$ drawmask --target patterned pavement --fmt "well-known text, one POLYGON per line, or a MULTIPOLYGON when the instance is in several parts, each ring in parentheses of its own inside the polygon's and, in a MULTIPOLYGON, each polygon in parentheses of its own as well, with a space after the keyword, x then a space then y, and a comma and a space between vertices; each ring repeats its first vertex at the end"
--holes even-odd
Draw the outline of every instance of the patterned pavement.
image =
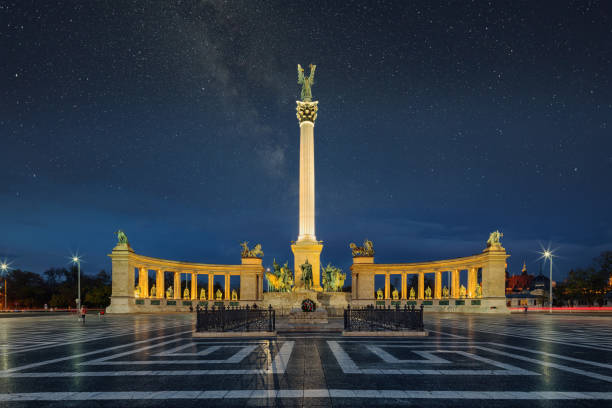
POLYGON ((612 398, 612 317, 588 315, 517 315, 503 316, 426 314, 426 328, 432 331, 426 338, 345 338, 337 334, 309 333, 279 336, 275 339, 204 339, 191 337, 193 314, 89 317, 85 326, 68 316, 53 316, 0 319, 0 406, 8 406, 91 406, 115 407, 120 406, 257 406, 502 406, 531 405, 574 407, 609 405, 612 398))

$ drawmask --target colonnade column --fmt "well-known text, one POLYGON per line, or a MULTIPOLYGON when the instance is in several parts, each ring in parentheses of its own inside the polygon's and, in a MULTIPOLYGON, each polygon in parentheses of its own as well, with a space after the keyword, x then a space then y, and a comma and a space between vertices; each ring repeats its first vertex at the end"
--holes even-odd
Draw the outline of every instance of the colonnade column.
POLYGON ((210 300, 214 300, 213 288, 214 286, 214 275, 213 273, 209 273, 208 276, 208 299, 210 300))
POLYGON ((142 267, 140 268, 139 269, 139 281, 140 293, 140 297, 149 297, 148 288, 148 269, 143 267, 142 267))
POLYGON ((192 271, 191 278, 191 298, 192 300, 196 300, 198 299, 197 290, 197 273, 193 273, 192 271))
POLYGON ((440 271, 436 271, 435 274, 435 283, 434 298, 437 299, 441 299, 441 295, 442 293, 441 289, 442 283, 442 276, 440 271))
POLYGON ((176 299, 180 299, 181 297, 181 292, 180 294, 181 286, 181 277, 179 272, 174 272, 174 298, 176 299))
POLYGON ((469 268, 468 271, 468 286, 467 290, 469 298, 470 297, 475 297, 476 284, 477 278, 477 268, 469 268))
POLYGON ((407 299, 407 273, 405 272, 403 272, 401 276, 401 299, 407 299))
POLYGON ((156 279, 155 283, 156 287, 156 297, 159 298, 164 298, 165 286, 164 273, 161 269, 156 271, 156 279))
POLYGON ((391 297, 390 294, 390 276, 389 272, 386 272, 385 275, 385 299, 389 299, 391 297))
POLYGON ((418 275, 418 299, 424 299, 424 272, 419 272, 418 275))
POLYGON ((230 275, 226 273, 225 276, 225 283, 224 292, 225 290, 224 300, 229 300, 230 298, 230 275))
POLYGON ((460 270, 456 269, 451 271, 451 297, 455 298, 459 298, 459 274, 460 270))

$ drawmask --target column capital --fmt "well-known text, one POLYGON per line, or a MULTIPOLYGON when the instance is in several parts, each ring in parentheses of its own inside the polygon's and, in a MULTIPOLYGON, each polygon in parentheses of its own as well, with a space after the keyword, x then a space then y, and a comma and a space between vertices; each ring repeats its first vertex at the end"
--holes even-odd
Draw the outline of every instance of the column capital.
POLYGON ((317 117, 318 105, 318 101, 310 102, 300 101, 296 101, 297 106, 296 107, 296 115, 300 125, 305 122, 311 122, 314 126, 314 123, 317 117))

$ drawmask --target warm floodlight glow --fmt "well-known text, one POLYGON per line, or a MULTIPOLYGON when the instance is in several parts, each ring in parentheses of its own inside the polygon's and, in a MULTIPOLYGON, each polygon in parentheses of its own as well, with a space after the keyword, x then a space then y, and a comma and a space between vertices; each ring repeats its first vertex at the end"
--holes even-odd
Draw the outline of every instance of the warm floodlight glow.
POLYGON ((8 269, 8 265, 6 263, 2 263, 0 266, 0 270, 1 268, 4 272, 5 271, 8 269))
POLYGON ((72 258, 72 261, 75 263, 79 262, 79 258, 75 256, 75 257, 72 258))

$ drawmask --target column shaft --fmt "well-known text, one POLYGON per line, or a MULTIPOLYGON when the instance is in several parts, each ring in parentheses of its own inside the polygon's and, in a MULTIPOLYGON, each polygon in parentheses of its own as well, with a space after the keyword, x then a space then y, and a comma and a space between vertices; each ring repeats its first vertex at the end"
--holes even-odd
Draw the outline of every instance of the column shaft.
POLYGON ((451 271, 451 297, 455 298, 459 298, 459 276, 460 270, 456 269, 451 271))
POLYGON ((208 299, 210 300, 214 300, 213 287, 214 289, 214 274, 210 273, 208 275, 208 299))
POLYGON ((196 300, 198 299, 197 288, 197 275, 196 273, 192 273, 191 276, 191 298, 192 300, 196 300))
POLYGON ((477 276, 477 269, 475 268, 469 268, 468 271, 468 286, 467 290, 468 294, 468 297, 475 297, 476 282, 477 276))
POLYGON ((391 297, 390 294, 390 275, 388 271, 386 274, 385 272, 385 299, 389 299, 391 297))
POLYGON ((162 298, 164 297, 165 287, 165 283, 164 274, 163 270, 157 270, 156 277, 156 297, 158 298, 162 298))
POLYGON ((401 299, 407 299, 407 274, 406 272, 402 272, 401 279, 402 279, 401 284, 401 299))
POLYGON ((142 267, 140 268, 139 269, 139 284, 140 290, 141 292, 140 297, 144 298, 149 297, 148 288, 148 269, 143 267, 142 267))
POLYGON ((435 283, 434 298, 437 299, 441 299, 441 295, 442 293, 441 289, 442 283, 442 276, 440 271, 436 271, 435 274, 435 283))
POLYGON ((176 299, 180 299, 181 297, 181 292, 180 294, 181 288, 181 274, 178 272, 174 272, 174 298, 176 299))
POLYGON ((314 123, 306 121, 300 124, 300 172, 299 195, 299 232, 298 241, 316 241, 315 230, 315 194, 314 139, 314 123))
POLYGON ((230 298, 230 275, 226 273, 225 276, 225 291, 224 300, 229 300, 230 298))
POLYGON ((424 299, 424 272, 419 272, 418 275, 418 299, 424 299))

